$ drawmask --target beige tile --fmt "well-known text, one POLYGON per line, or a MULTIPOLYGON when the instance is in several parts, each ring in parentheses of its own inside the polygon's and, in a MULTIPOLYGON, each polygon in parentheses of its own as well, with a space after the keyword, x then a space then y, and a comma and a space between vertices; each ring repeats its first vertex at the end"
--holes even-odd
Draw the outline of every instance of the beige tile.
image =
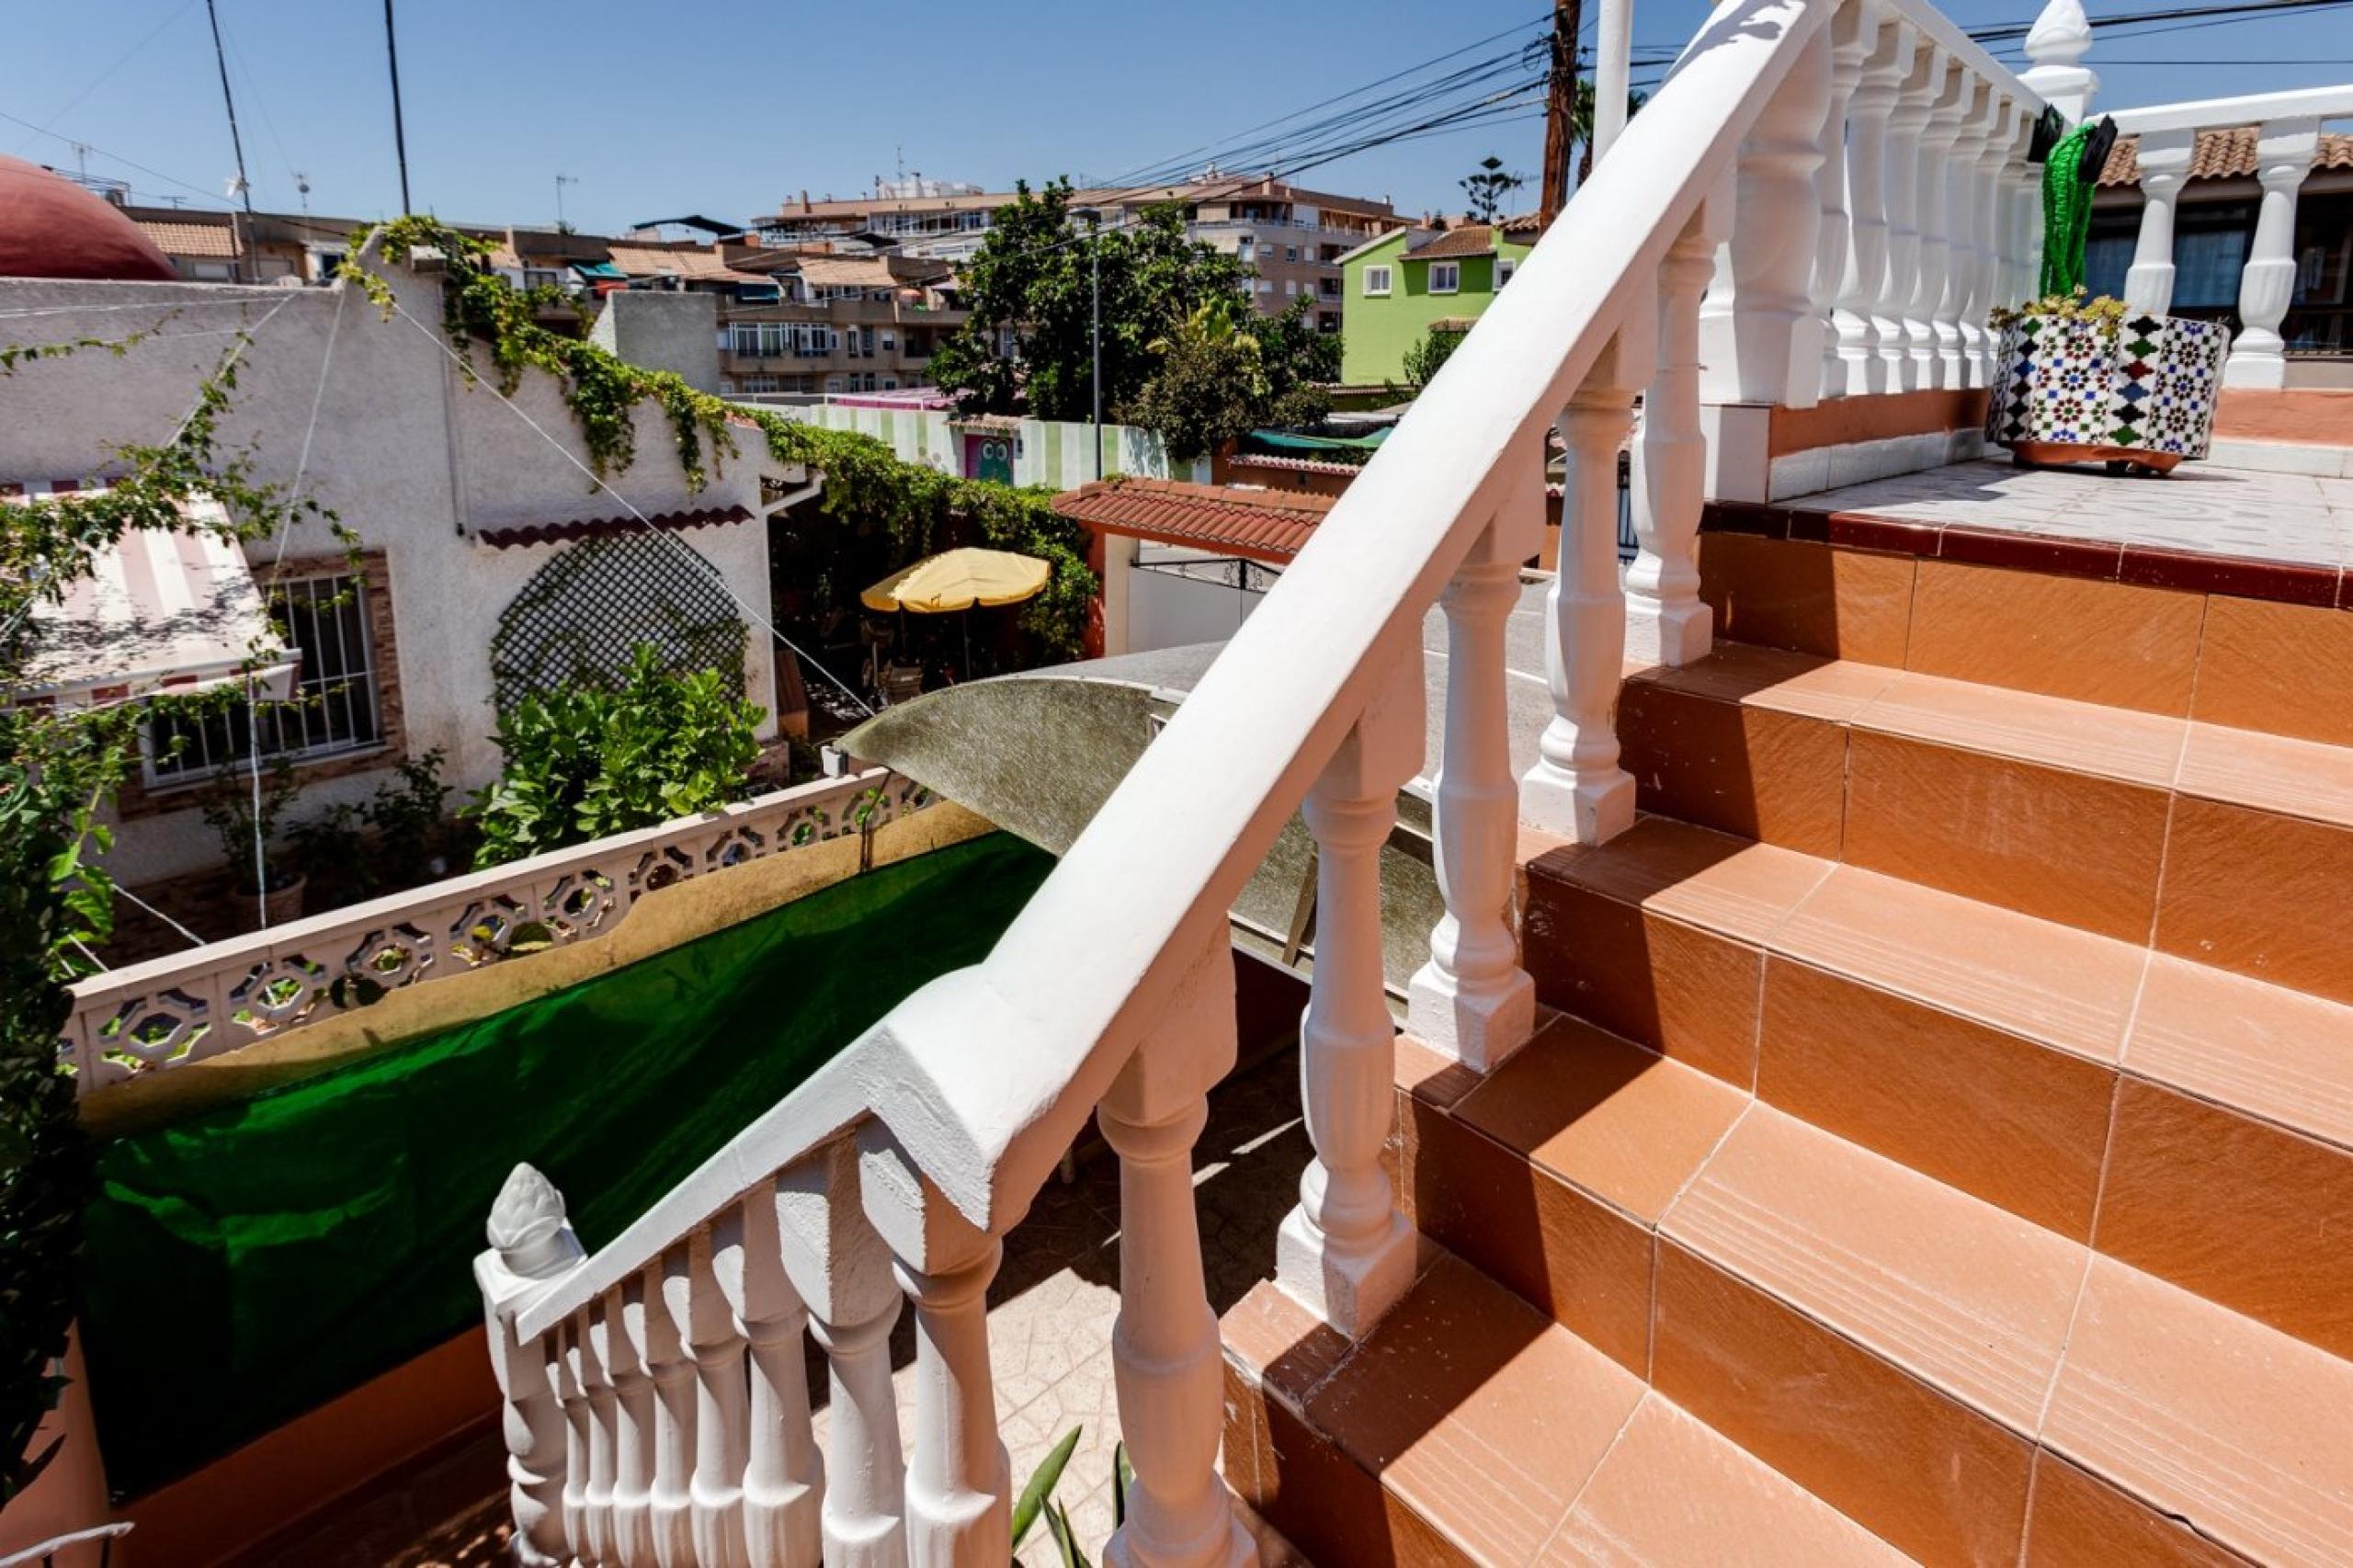
POLYGON ((1640 1380, 1459 1261, 1447 1257, 1435 1266, 1311 1402, 1308 1415, 1361 1466, 1380 1473, 1383 1486, 1478 1562, 1528 1562, 1541 1549, 1642 1396, 1640 1380))
POLYGON ((1839 851, 1847 733, 1836 722, 1703 697, 1636 681, 1622 687, 1617 718, 1622 766, 1635 780, 1641 809, 1809 854, 1836 858, 1839 851))
POLYGON ((2165 589, 1937 561, 1922 561, 1904 666, 1923 673, 2148 712, 2184 716, 2189 711, 2204 596, 2165 589))
POLYGON ((2154 946, 2169 953, 2343 1002, 2353 1002, 2353 922, 2345 918, 2346 890, 2353 887, 2353 830, 2183 796, 2177 798, 2167 852, 2154 946))
POLYGON ((2210 600, 2203 635, 2193 717, 2209 723, 2267 732, 2340 745, 2353 745, 2353 618, 2340 610, 2215 596, 2210 600))
POLYGON ((2097 1231, 2098 1250, 2343 1357, 2353 1352, 2353 1153, 2129 1078, 2120 1094, 2097 1231))
POLYGON ((2177 718, 1916 673, 1901 675, 1854 717, 1859 727, 1938 744, 2162 788, 2171 783, 2181 754, 2186 722, 2177 718))
POLYGON ((1646 668, 1640 679, 1700 696, 1841 722, 1851 720, 1882 692, 1902 672, 1886 665, 1863 663, 1733 642, 1720 642, 1707 658, 1687 666, 1646 668))
POLYGON ((1654 1392, 1645 1399, 1539 1561, 1540 1568, 1639 1563, 1665 1568, 1713 1568, 1735 1562, 1753 1568, 1896 1568, 1907 1559, 1847 1518, 1654 1392))
POLYGON ((1777 956, 1768 960, 1759 1058, 1758 1096, 1771 1106, 2066 1236, 2084 1239, 2090 1230, 2115 1075, 2114 1070, 1777 956))
POLYGON ((2083 1246, 1761 1105, 1743 1119, 1667 1212, 1662 1230, 1676 1241, 2026 1436, 2033 1435, 2055 1369, 2086 1255, 2083 1246))
POLYGON ((1912 606, 1915 562, 1911 557, 1836 550, 1827 546, 1711 532, 1700 540, 1701 598, 1714 609, 1716 634, 1727 640, 1881 665, 1901 665, 1912 606))
POLYGON ((2184 792, 2220 801, 2353 827, 2353 748, 2243 730, 2192 723, 2177 787, 2184 792))
POLYGON ((1661 1244, 1653 1382, 1658 1392, 1730 1440, 1901 1551, 1927 1563, 2007 1562, 2017 1550, 2025 1507, 2030 1449, 2024 1441, 1827 1329, 1671 1243, 1661 1244))
POLYGON ((1816 857, 1717 832, 1664 816, 1644 816, 1628 832, 1600 846, 1563 847, 1532 862, 1530 871, 1563 880, 1608 896, 1753 942, 1763 940, 1829 871, 1829 863, 1816 857))
POLYGON ((2160 954, 2153 956, 2124 1055, 2127 1071, 2249 1112, 2353 1150, 2353 1007, 2160 954))
POLYGON ((2045 1449, 2037 1455, 2024 1562, 2030 1568, 2109 1568, 2126 1562, 2142 1568, 2234 1568, 2244 1560, 2205 1540, 2178 1523, 2045 1449))
POLYGON ((2165 841, 2168 796, 2164 790, 1858 730, 1850 737, 1845 859, 1849 863, 2098 934, 2135 942, 2147 940, 2165 841))
POLYGON ((2138 945, 2104 937, 1855 867, 1835 869, 1771 937, 1771 949, 1980 1022, 2105 1063, 2117 1060, 2145 954, 2138 945))
POLYGON ((2353 1372, 2345 1361, 2111 1260, 2096 1258, 2043 1434, 2048 1446, 2206 1535, 2261 1561, 2321 1564, 2353 1561, 2353 1372))

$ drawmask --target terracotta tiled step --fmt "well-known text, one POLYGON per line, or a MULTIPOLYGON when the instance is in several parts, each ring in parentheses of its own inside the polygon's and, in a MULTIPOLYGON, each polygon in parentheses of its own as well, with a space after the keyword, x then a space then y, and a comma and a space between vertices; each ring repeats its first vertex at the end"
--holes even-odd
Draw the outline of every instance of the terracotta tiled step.
POLYGON ((1358 1346, 1342 1341, 1265 1283, 1226 1315, 1228 1483, 1319 1562, 1355 1568, 1400 1563, 1566 1564, 1602 1563, 1822 1565, 1902 1563, 1902 1555, 1642 1384, 1641 1381, 1459 1260, 1441 1255, 1414 1290, 1358 1346))
POLYGON ((2148 940, 2221 966, 2353 1002, 2353 929, 2325 912, 2353 885, 2353 747, 1804 653, 1728 643, 1698 665, 1637 672, 1622 688, 1618 720, 1625 761, 1645 810, 1899 877, 2128 941, 2148 940))
POLYGON ((1931 1563, 2008 1561, 2028 1530, 2047 1434, 2075 1471, 2053 1480, 2046 1561, 2068 1561, 2067 1542, 2143 1534, 2189 1562, 2204 1549, 2191 1528, 2271 1560, 2302 1538, 2326 1562, 2353 1551, 2353 1425, 2335 1431, 2353 1372, 2337 1356, 2165 1284, 2066 1237, 1624 1042, 1562 1022, 1465 1095, 1409 1040, 1399 1050, 1404 1115, 1398 1170, 1421 1227, 1712 1429, 1902 1551, 1931 1563), (2234 1378, 2253 1404, 2234 1415, 2200 1405, 2230 1399, 2234 1378), (2111 1297, 2110 1329, 2086 1315, 2111 1297), (1644 1339, 1621 1304, 1640 1303, 1644 1339))
MULTIPOLYGON (((1529 863, 1524 951, 1543 1001, 1636 1040, 1803 1121, 2343 1356, 2353 1350, 2353 1008, 1928 889, 1654 818, 1608 846, 1552 850, 1529 863)), ((1467 1101, 1506 1100, 1518 1058, 1467 1101)), ((1590 1273, 1570 1282, 1586 1298, 1596 1292, 1590 1273)), ((1490 1185, 1521 1190, 1502 1172, 1490 1185)), ((1535 1105, 1532 1085, 1510 1098, 1535 1105)))

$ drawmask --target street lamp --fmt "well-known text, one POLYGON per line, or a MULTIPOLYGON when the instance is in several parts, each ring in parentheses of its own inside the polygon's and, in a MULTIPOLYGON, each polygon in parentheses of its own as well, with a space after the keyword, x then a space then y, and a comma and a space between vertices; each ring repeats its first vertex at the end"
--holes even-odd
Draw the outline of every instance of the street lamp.
POLYGON ((1103 463, 1101 432, 1102 414, 1100 367, 1100 332, 1099 210, 1090 207, 1074 210, 1074 216, 1086 223, 1090 239, 1091 285, 1090 335, 1091 354, 1090 376, 1092 442, 1094 449, 1094 478, 1101 480, 1103 463))

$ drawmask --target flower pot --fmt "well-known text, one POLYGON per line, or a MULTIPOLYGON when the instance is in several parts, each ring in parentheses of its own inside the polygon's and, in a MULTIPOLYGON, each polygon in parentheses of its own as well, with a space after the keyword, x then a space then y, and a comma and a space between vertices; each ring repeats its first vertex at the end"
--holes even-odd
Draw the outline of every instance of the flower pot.
POLYGON ((244 932, 281 926, 302 917, 305 912, 307 875, 290 876, 274 869, 271 885, 266 893, 258 893, 245 886, 233 886, 231 896, 234 900, 236 929, 244 932))
POLYGON ((2229 333, 2222 324, 2143 313, 2119 320, 2026 313, 2002 329, 1985 430, 1987 441, 2009 448, 2018 461, 2032 464, 2097 461, 2161 472, 2208 453, 2229 333))

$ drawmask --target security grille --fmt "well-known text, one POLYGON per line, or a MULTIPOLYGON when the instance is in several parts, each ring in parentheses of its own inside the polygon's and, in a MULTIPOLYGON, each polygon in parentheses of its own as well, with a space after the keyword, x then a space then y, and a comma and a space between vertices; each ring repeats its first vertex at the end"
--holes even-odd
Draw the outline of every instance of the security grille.
POLYGON ((678 537, 634 531, 584 539, 540 567, 504 611, 491 648, 495 699, 502 713, 526 694, 544 694, 571 684, 617 684, 636 643, 651 643, 667 668, 685 672, 715 667, 734 693, 742 695, 746 631, 718 569, 678 537))
POLYGON ((257 730, 263 757, 315 758, 375 745, 381 737, 362 581, 346 574, 281 581, 269 590, 270 611, 299 659, 299 678, 288 701, 248 706, 242 703, 199 717, 159 717, 148 727, 149 773, 157 781, 200 777, 251 756, 257 730))

